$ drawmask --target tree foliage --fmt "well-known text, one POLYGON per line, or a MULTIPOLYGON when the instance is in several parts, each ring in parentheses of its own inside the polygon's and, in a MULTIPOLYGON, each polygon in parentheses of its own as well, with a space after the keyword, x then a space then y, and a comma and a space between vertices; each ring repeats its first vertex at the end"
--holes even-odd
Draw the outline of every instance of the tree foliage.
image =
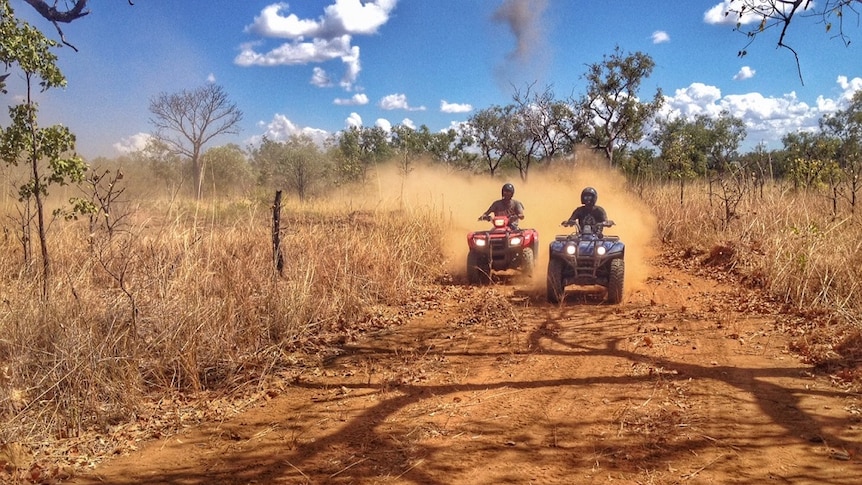
POLYGON ((614 151, 631 143, 640 142, 644 137, 644 130, 647 122, 652 119, 661 107, 663 102, 662 91, 658 89, 650 102, 641 102, 638 95, 642 84, 651 74, 655 64, 650 56, 641 52, 624 54, 618 45, 613 54, 604 57, 602 62, 589 65, 585 77, 587 81, 587 91, 579 100, 574 103, 580 116, 579 126, 581 135, 596 149, 601 150, 605 155, 610 165, 614 167, 614 151))

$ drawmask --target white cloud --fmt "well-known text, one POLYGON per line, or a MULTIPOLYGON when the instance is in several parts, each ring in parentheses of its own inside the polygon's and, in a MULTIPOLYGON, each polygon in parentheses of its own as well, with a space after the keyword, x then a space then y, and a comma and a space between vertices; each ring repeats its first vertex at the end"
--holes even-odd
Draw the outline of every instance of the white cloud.
POLYGON ((385 110, 392 110, 401 109, 409 111, 423 111, 427 108, 423 106, 417 107, 411 107, 408 102, 406 95, 398 93, 400 94, 391 94, 382 98, 379 103, 379 107, 385 110))
POLYGON ((330 37, 348 34, 370 35, 376 33, 378 29, 388 21, 390 14, 398 0, 378 0, 374 1, 348 0, 336 0, 334 4, 326 7, 323 15, 316 20, 301 19, 294 14, 287 14, 289 6, 287 3, 278 3, 269 5, 262 10, 260 15, 255 17, 253 23, 246 27, 245 31, 268 37, 289 38, 294 39, 302 37, 330 37))
POLYGON ((212 73, 211 73, 207 76, 206 81, 211 84, 212 84, 216 82, 216 78, 214 74, 212 73))
POLYGON ((358 113, 352 112, 345 121, 345 126, 349 128, 350 127, 362 127, 362 118, 358 113))
POLYGON ((375 121, 374 126, 378 127, 382 129, 388 133, 389 132, 390 132, 392 127, 391 122, 386 119, 382 118, 380 118, 375 121))
POLYGON ((327 87, 332 86, 332 82, 325 70, 319 67, 314 67, 312 77, 310 83, 318 87, 327 87))
POLYGON ((363 93, 358 93, 349 98, 337 98, 333 101, 335 105, 366 105, 369 101, 367 96, 363 93))
POLYGON ((444 113, 465 113, 473 111, 473 106, 469 104, 450 103, 445 100, 441 100, 440 111, 444 113))
MULTIPOLYGON (((256 66, 303 65, 311 63, 320 63, 339 58, 345 64, 345 73, 339 84, 346 90, 352 89, 361 69, 360 48, 351 44, 354 35, 373 35, 388 19, 398 0, 335 0, 334 4, 325 7, 323 15, 316 19, 300 19, 296 14, 288 13, 289 5, 285 3, 276 3, 266 6, 244 31, 264 37, 290 39, 290 41, 263 53, 256 51, 261 42, 244 43, 240 47, 240 53, 234 58, 234 63, 243 67, 256 66)), ((313 73, 312 84, 318 86, 330 86, 329 80, 322 71, 313 73)))
POLYGON ((142 132, 122 139, 118 142, 112 145, 116 151, 122 154, 127 154, 143 150, 147 145, 147 143, 153 138, 150 134, 142 132))
POLYGON ((307 136, 313 140, 317 145, 322 145, 330 133, 324 130, 308 127, 299 127, 284 115, 280 114, 275 114, 270 122, 259 122, 258 126, 263 128, 263 133, 250 138, 247 142, 253 145, 258 144, 264 136, 269 139, 275 141, 286 141, 292 136, 307 136))
POLYGON ((408 118, 404 118, 401 123, 402 125, 407 127, 413 130, 416 130, 416 126, 414 121, 408 118))
MULTIPOLYGON (((746 25, 762 21, 764 13, 772 16, 781 13, 789 11, 792 2, 777 2, 774 0, 758 0, 753 3, 749 1, 743 2, 736 0, 723 0, 722 2, 714 6, 705 12, 703 19, 706 24, 735 26, 738 23, 746 25), (746 10, 744 14, 740 16, 738 12, 742 6, 746 6, 746 10)), ((815 2, 803 2, 802 8, 799 12, 813 8, 815 2)))
POLYGON ((733 80, 743 80, 753 78, 757 71, 753 69, 749 66, 743 66, 737 74, 733 76, 733 80))
POLYGON ((746 127, 747 139, 753 143, 765 142, 773 148, 779 148, 781 138, 787 133, 801 131, 811 131, 817 129, 819 121, 824 115, 846 107, 854 88, 862 90, 862 77, 849 80, 845 77, 839 77, 836 82, 842 91, 833 99, 820 96, 813 106, 799 99, 794 91, 778 97, 762 95, 756 92, 723 95, 717 87, 695 82, 686 88, 676 90, 672 96, 665 96, 665 103, 661 115, 669 119, 680 117, 691 119, 698 115, 717 116, 723 111, 743 121, 746 127))
POLYGON ((670 37, 668 33, 664 31, 655 31, 651 36, 653 44, 665 43, 670 41, 670 37))

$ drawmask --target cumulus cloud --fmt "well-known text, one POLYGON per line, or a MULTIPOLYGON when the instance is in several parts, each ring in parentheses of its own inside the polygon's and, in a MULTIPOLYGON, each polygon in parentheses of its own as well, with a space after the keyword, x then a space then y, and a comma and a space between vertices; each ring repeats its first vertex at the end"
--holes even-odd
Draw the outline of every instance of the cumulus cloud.
POLYGON ((207 76, 206 81, 211 84, 212 84, 216 82, 216 78, 214 74, 212 73, 211 73, 207 76))
POLYGON ((465 113, 473 111, 473 106, 469 104, 450 103, 445 100, 441 100, 440 111, 444 113, 465 113))
POLYGON ((416 130, 416 126, 414 121, 408 118, 404 118, 401 123, 404 126, 413 130, 416 130))
MULTIPOLYGON (((286 43, 267 51, 258 51, 258 47, 262 45, 261 41, 245 43, 240 46, 240 52, 234 60, 235 64, 245 67, 256 66, 303 65, 313 63, 320 63, 335 59, 341 60, 345 66, 345 73, 340 83, 343 88, 351 90, 361 69, 359 46, 352 45, 353 35, 374 35, 389 19, 398 0, 335 0, 334 4, 325 7, 322 15, 316 19, 303 19, 289 12, 289 5, 285 3, 276 3, 266 6, 245 29, 245 32, 267 38, 289 39, 286 43)), ((319 72, 315 72, 311 83, 320 86, 327 86, 319 72)))
POLYGON ((141 132, 122 139, 118 142, 112 145, 116 151, 122 154, 127 154, 137 152, 145 149, 148 143, 153 138, 150 134, 141 132))
POLYGON ((384 97, 380 100, 379 105, 380 108, 386 110, 393 110, 400 109, 410 111, 423 111, 426 109, 424 106, 412 107, 408 103, 406 95, 398 93, 400 94, 391 94, 384 97))
POLYGON ((336 105, 366 105, 369 101, 367 96, 363 93, 358 93, 349 98, 337 98, 332 102, 336 105))
POLYGON ((786 133, 802 131, 813 131, 817 129, 819 121, 823 116, 846 108, 854 93, 862 88, 862 78, 849 79, 845 76, 839 76, 836 81, 840 91, 835 98, 819 97, 814 105, 801 101, 795 92, 790 92, 777 97, 754 92, 748 93, 723 95, 717 87, 695 82, 686 88, 678 89, 670 96, 665 96, 665 103, 660 116, 670 119, 681 117, 692 119, 700 114, 715 117, 724 111, 746 123, 747 139, 766 143, 775 147, 780 147, 780 140, 786 133))
POLYGON ((668 33, 664 31, 655 31, 651 36, 653 44, 665 43, 670 41, 670 37, 668 33))
POLYGON ((753 78, 757 71, 753 69, 749 66, 743 66, 736 75, 733 76, 733 80, 743 80, 753 78))
POLYGON ((359 114, 355 112, 351 112, 349 116, 345 120, 345 128, 356 127, 362 127, 362 119, 359 114))
POLYGON ((326 130, 319 129, 308 127, 299 127, 284 115, 280 114, 275 114, 269 122, 259 122, 258 125, 263 130, 263 134, 252 137, 246 142, 256 146, 265 137, 274 141, 286 141, 292 136, 306 136, 310 138, 317 144, 322 146, 329 134, 326 130))
POLYGON ((389 132, 390 132, 392 127, 391 122, 386 119, 382 118, 380 118, 375 121, 374 126, 382 129, 388 133, 389 132))
MULTIPOLYGON (((741 2, 733 0, 723 0, 722 2, 712 7, 704 13, 703 21, 708 24, 736 26, 737 23, 744 25, 761 22, 764 14, 771 16, 781 14, 789 11, 792 2, 777 2, 773 0, 759 0, 753 4, 749 2, 741 2), (743 15, 739 15, 739 10, 744 5, 747 7, 743 15)), ((815 2, 803 2, 803 10, 807 10, 813 8, 815 2)))

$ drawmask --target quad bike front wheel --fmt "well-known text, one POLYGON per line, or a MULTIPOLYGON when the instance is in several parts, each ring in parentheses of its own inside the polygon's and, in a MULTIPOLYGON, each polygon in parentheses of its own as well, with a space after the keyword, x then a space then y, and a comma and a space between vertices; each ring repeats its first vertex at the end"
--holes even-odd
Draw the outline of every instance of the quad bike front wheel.
POLYGON ((528 277, 532 277, 535 267, 535 254, 533 248, 525 248, 522 253, 523 262, 522 265, 522 274, 528 277))
POLYGON ((621 303, 623 298, 624 278, 625 267, 624 266, 624 260, 620 259, 611 260, 607 292, 607 302, 611 304, 616 304, 621 303))
POLYGON ((546 284, 547 288, 547 300, 551 303, 558 303, 563 299, 565 288, 563 282, 563 278, 564 262, 555 258, 551 258, 548 265, 547 278, 546 284))
POLYGON ((468 254, 467 259, 466 270, 468 283, 474 285, 486 283, 490 281, 490 268, 488 259, 483 255, 471 251, 468 254))

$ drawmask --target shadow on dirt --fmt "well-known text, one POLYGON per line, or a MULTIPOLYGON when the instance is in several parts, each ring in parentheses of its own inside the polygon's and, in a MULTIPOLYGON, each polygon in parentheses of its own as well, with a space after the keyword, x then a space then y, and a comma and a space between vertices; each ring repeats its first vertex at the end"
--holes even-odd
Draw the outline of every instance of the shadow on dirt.
MULTIPOLYGON (((801 440, 818 441, 836 448, 855 449, 858 445, 831 434, 816 419, 799 409, 802 395, 838 396, 839 392, 782 387, 773 380, 799 377, 801 367, 746 368, 694 362, 640 353, 624 340, 634 333, 632 321, 626 319, 625 310, 633 311, 634 305, 610 306, 594 295, 572 292, 561 305, 548 305, 540 293, 529 289, 512 291, 517 302, 528 301, 522 314, 522 343, 500 345, 501 328, 457 326, 435 314, 406 340, 370 339, 344 348, 345 353, 334 359, 322 375, 303 375, 285 392, 305 396, 300 407, 285 407, 281 422, 249 422, 237 428, 242 437, 253 436, 258 428, 279 436, 236 451, 227 450, 206 458, 210 465, 195 468, 206 472, 169 468, 147 478, 149 483, 180 484, 217 483, 327 483, 386 482, 442 485, 466 479, 472 468, 510 461, 588 470, 601 454, 607 468, 634 475, 646 469, 672 468, 669 463, 714 454, 720 437, 696 436, 676 440, 654 436, 596 450, 596 443, 582 438, 598 426, 608 426, 608 417, 599 411, 603 400, 586 402, 581 417, 565 425, 541 417, 541 410, 528 409, 561 394, 600 386, 611 403, 627 399, 658 384, 718 383, 750 398, 780 433, 751 439, 751 446, 767 448, 801 440), (521 408, 529 423, 518 424, 495 418, 494 411, 483 414, 466 411, 484 406, 502 406, 508 394, 518 394, 520 401, 505 401, 505 406, 521 408), (530 427, 532 436, 554 436, 534 446, 520 445, 531 438, 518 437, 518 426, 530 427), (640 365, 663 372, 637 375, 625 370, 640 365), (525 370, 539 360, 553 362, 547 369, 525 370), (479 379, 471 379, 472 369, 491 368, 479 379), (451 448, 457 446, 463 460, 452 460, 451 448), (566 441, 557 439, 562 429, 572 437, 566 441), (587 365, 595 361, 609 362, 603 367, 587 365), (323 428, 323 435, 311 436, 312 431, 323 428)), ((819 470, 799 469, 785 480, 823 483, 819 470)), ((215 442, 222 440, 227 428, 223 425, 200 441, 215 442)), ((743 453, 737 444, 727 444, 730 453, 743 453)), ((732 422, 757 429, 758 422, 732 422)), ((130 477, 126 483, 141 483, 141 477, 130 477)), ((511 409, 497 412, 496 417, 516 412, 511 409)), ((96 479, 75 483, 102 483, 96 479)))

